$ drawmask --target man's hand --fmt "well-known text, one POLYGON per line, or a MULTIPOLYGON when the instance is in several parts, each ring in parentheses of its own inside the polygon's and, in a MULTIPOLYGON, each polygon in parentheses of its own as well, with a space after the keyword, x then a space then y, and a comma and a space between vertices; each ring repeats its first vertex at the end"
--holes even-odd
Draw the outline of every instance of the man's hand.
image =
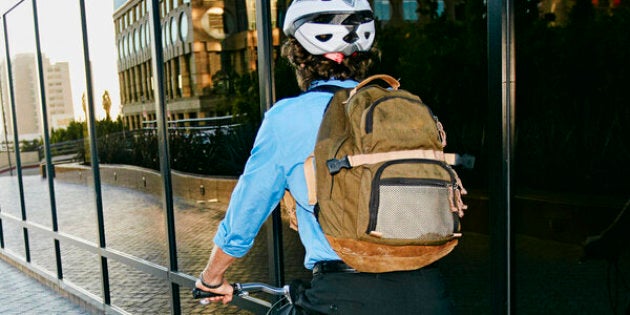
POLYGON ((210 292, 220 295, 215 297, 205 298, 200 301, 204 304, 210 303, 214 303, 221 302, 224 304, 231 302, 233 298, 234 288, 230 285, 228 281, 224 280, 219 288, 213 289, 207 287, 202 284, 201 280, 198 279, 195 284, 196 288, 197 288, 203 291, 210 292))
POLYGON ((213 249, 206 267, 195 284, 197 289, 222 295, 216 297, 206 298, 201 301, 202 303, 217 302, 221 302, 224 304, 231 302, 233 298, 234 289, 224 277, 227 268, 237 259, 227 254, 219 247, 215 246, 213 249))

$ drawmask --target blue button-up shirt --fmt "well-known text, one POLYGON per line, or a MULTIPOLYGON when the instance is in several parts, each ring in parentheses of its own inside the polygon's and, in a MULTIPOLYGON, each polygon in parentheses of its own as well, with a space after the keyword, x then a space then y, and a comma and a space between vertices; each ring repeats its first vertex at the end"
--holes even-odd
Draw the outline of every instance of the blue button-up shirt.
MULTIPOLYGON (((340 260, 328 243, 313 213, 313 206, 309 205, 303 167, 305 159, 313 152, 318 131, 325 108, 333 95, 329 92, 317 92, 313 91, 279 101, 266 113, 258 133, 250 156, 234 190, 225 217, 220 224, 214 239, 215 244, 232 257, 242 257, 253 245, 254 240, 262 225, 282 198, 286 189, 290 190, 297 203, 298 232, 306 253, 304 262, 305 268, 312 269, 317 261, 340 260)), ((311 88, 321 85, 335 85, 346 88, 356 86, 357 82, 350 80, 313 81, 311 88)))

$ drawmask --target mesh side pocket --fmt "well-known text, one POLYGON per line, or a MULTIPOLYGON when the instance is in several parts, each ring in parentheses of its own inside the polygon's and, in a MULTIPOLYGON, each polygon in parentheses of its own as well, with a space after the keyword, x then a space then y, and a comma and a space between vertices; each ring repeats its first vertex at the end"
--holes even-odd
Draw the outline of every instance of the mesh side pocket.
POLYGON ((379 188, 379 200, 376 220, 375 231, 381 234, 383 238, 425 240, 430 241, 445 238, 453 233, 454 218, 450 209, 448 188, 444 187, 426 186, 382 185, 379 188))

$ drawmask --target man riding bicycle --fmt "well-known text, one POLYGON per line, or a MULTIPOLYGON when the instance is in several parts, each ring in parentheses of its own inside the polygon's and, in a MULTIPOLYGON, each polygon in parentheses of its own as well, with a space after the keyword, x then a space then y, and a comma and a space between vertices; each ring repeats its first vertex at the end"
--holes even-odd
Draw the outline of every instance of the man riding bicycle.
POLYGON ((288 189, 296 199, 298 232, 306 251, 304 262, 306 268, 313 270, 313 278, 309 288, 301 291, 293 301, 297 310, 306 314, 383 314, 390 311, 396 314, 452 314, 452 303, 439 270, 434 264, 417 270, 382 273, 361 273, 346 265, 330 246, 308 201, 306 182, 304 175, 304 160, 313 152, 319 126, 332 93, 317 87, 328 86, 351 88, 368 76, 369 69, 379 56, 373 45, 376 31, 372 10, 367 0, 294 0, 287 10, 283 29, 288 38, 282 48, 282 56, 287 58, 294 68, 300 88, 307 93, 278 101, 265 115, 246 166, 233 192, 225 217, 220 224, 214 239, 215 246, 196 286, 201 290, 223 295, 207 299, 211 301, 227 303, 232 300, 233 287, 224 277, 226 271, 233 262, 247 253, 261 227, 288 189))

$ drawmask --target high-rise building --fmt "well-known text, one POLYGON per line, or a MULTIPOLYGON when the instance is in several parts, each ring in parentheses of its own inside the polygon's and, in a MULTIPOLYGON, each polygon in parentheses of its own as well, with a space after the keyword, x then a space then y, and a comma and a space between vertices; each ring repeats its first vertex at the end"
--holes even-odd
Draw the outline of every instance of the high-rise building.
MULTIPOLYGON (((16 55, 12 60, 13 91, 18 133, 21 139, 27 140, 40 138, 42 133, 40 92, 38 88, 39 84, 36 56, 32 53, 22 53, 16 55)), ((48 58, 42 57, 47 112, 49 128, 65 128, 74 118, 74 114, 68 62, 51 63, 48 58)), ((2 98, 7 124, 7 131, 8 135, 13 135, 13 120, 11 115, 9 94, 7 84, 2 84, 2 98)), ((2 65, 3 70, 6 65, 2 65)))
MULTIPOLYGON (((160 2, 159 11, 162 28, 161 36, 164 61, 163 67, 166 82, 160 82, 165 87, 165 95, 171 120, 213 117, 227 114, 218 108, 217 101, 211 94, 214 76, 218 73, 228 73, 233 72, 241 74, 255 70, 257 65, 255 19, 255 0, 164 0, 160 2)), ((141 128, 143 122, 155 120, 155 112, 151 56, 151 43, 149 27, 149 0, 128 0, 125 4, 120 4, 113 15, 118 49, 118 68, 123 119, 127 127, 131 129, 141 128)), ((274 44, 278 45, 278 29, 276 23, 276 10, 278 0, 271 0, 272 24, 274 28, 274 44)))
POLYGON ((74 106, 72 98, 72 93, 70 79, 69 62, 60 62, 52 64, 45 60, 44 64, 48 66, 45 72, 45 89, 47 104, 47 110, 50 128, 58 129, 67 127, 74 118, 74 106))
MULTIPOLYGON (((15 111, 17 118, 17 130, 21 138, 28 139, 35 139, 41 135, 40 101, 39 97, 37 67, 35 55, 25 53, 16 55, 12 60, 13 88, 15 111)), ((11 118, 11 111, 9 111, 8 122, 8 126, 9 134, 13 134, 13 121, 11 118)))

